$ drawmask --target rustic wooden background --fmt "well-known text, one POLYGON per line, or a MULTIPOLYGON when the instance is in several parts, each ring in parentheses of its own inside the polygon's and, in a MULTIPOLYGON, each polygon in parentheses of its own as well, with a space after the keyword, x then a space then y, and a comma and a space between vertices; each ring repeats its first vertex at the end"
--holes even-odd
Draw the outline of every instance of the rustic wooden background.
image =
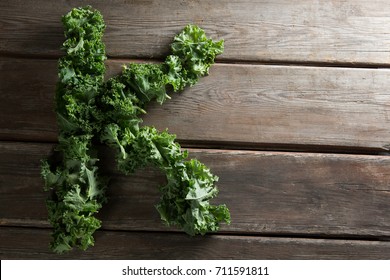
POLYGON ((40 160, 48 156, 57 139, 57 127, 52 105, 57 75, 57 60, 62 53, 59 48, 64 39, 60 17, 74 7, 81 5, 82 1, 66 0, 0 0, 0 259, 112 258, 118 259, 390 259, 390 126, 390 2, 385 0, 301 1, 282 0, 262 1, 194 0, 150 1, 87 1, 101 11, 107 24, 105 39, 109 58, 107 62, 109 74, 117 73, 122 64, 131 60, 161 60, 169 51, 169 45, 174 35, 190 22, 200 25, 214 39, 225 39, 225 52, 218 59, 209 76, 162 106, 151 105, 144 123, 176 133, 182 146, 189 149, 191 157, 196 157, 211 167, 212 171, 220 177, 220 194, 215 203, 227 203, 231 211, 232 223, 216 234, 192 238, 174 229, 163 226, 153 206, 160 198, 156 187, 164 178, 154 169, 142 170, 129 178, 116 174, 107 155, 106 169, 115 175, 109 190, 111 200, 99 214, 104 227, 96 233, 96 245, 85 252, 77 250, 65 255, 54 255, 48 248, 50 233, 40 172, 40 160))

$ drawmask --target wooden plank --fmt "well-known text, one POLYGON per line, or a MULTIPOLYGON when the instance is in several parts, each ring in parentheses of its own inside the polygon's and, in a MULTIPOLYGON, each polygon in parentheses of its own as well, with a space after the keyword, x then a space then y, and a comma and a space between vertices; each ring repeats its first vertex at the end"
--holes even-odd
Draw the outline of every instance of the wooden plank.
POLYGON ((212 235, 194 238, 181 234, 164 233, 97 231, 95 246, 85 251, 75 250, 65 255, 56 255, 48 249, 50 231, 45 229, 12 228, 2 227, 0 231, 0 259, 7 259, 390 259, 390 242, 370 241, 313 239, 256 237, 252 236, 230 236, 212 235))
MULTIPOLYGON (((366 149, 387 150, 390 140, 390 97, 387 92, 390 87, 390 70, 313 67, 288 67, 264 65, 217 64, 211 70, 210 76, 202 78, 196 86, 186 89, 183 93, 174 95, 172 99, 162 106, 156 104, 148 106, 148 114, 144 116, 145 124, 153 125, 162 130, 168 127, 171 132, 176 134, 180 140, 195 143, 225 142, 238 143, 243 146, 257 145, 265 148, 269 147, 290 146, 306 147, 325 146, 341 147, 343 149, 366 149)), ((53 102, 56 79, 56 60, 0 58, 0 140, 12 140, 57 141, 57 132, 53 102)), ((118 73, 122 64, 129 61, 108 60, 108 76, 118 73)))
POLYGON ((5 140, 51 141, 55 141, 58 134, 54 109, 54 103, 55 85, 58 77, 57 70, 57 62, 53 60, 12 59, 0 57, 0 139, 5 140))
MULTIPOLYGON (((390 61, 388 55, 390 40, 388 33, 390 26, 387 0, 307 1, 251 1, 247 0, 235 1, 198 1, 186 0, 178 2, 173 0, 161 2, 157 0, 143 1, 103 1, 93 0, 88 3, 102 11, 108 26, 105 38, 109 55, 119 57, 160 57, 168 53, 171 40, 187 23, 200 24, 212 38, 224 38, 226 42, 226 51, 220 59, 248 61, 277 61, 375 64, 388 65, 390 61)), ((59 56, 59 47, 63 40, 63 32, 59 17, 74 7, 80 6, 80 2, 75 0, 63 1, 38 0, 33 2, 25 1, 2 0, 0 4, 0 24, 2 28, 0 34, 0 54, 59 56)))
MULTIPOLYGON (((390 158, 385 156, 265 152, 190 149, 190 156, 197 158, 209 166, 214 173, 220 177, 219 185, 220 193, 214 203, 226 203, 231 210, 232 222, 231 226, 223 225, 221 231, 227 233, 237 233, 326 236, 359 236, 379 238, 386 238, 390 236, 390 158)), ((39 160, 48 155, 53 145, 47 144, 19 143, 10 143, 0 142, 0 225, 48 227, 45 205, 46 194, 42 190, 42 182, 39 176, 39 160)), ((115 174, 115 168, 107 150, 102 160, 107 165, 101 170, 113 175, 108 193, 110 200, 100 213, 104 228, 112 230, 159 231, 171 231, 176 229, 166 227, 162 224, 156 211, 153 206, 160 198, 156 187, 164 182, 162 174, 153 169, 142 170, 128 177, 115 174)))
POLYGON ((317 146, 340 146, 344 148, 359 148, 388 149, 390 134, 388 127, 390 107, 388 91, 390 84, 390 71, 386 70, 304 67, 264 66, 232 65, 217 65, 209 77, 204 78, 199 85, 174 98, 163 106, 150 106, 149 113, 144 119, 146 125, 153 125, 160 129, 168 128, 182 140, 207 141, 221 142, 226 141, 251 144, 259 144, 263 146, 275 146, 279 144, 317 146))

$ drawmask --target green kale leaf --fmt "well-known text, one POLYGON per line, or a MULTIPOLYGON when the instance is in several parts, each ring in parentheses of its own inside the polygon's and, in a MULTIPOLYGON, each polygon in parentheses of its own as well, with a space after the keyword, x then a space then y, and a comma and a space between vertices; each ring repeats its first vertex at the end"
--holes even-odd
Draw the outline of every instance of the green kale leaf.
POLYGON ((55 253, 64 253, 75 247, 85 250, 94 244, 93 234, 102 224, 95 216, 107 200, 105 193, 108 181, 99 174, 96 145, 103 143, 115 149, 118 169, 125 174, 132 174, 136 169, 151 165, 157 167, 166 175, 167 183, 160 187, 161 198, 156 207, 166 225, 178 226, 190 235, 201 234, 218 230, 221 222, 230 223, 230 213, 225 205, 212 205, 209 201, 219 193, 216 184, 218 177, 212 174, 207 167, 196 159, 188 160, 188 153, 175 141, 176 137, 166 131, 160 132, 153 127, 141 125, 146 104, 154 100, 161 104, 170 98, 168 91, 176 92, 195 84, 201 76, 207 75, 215 57, 223 52, 223 40, 216 42, 207 38, 203 30, 194 25, 189 25, 175 38, 171 46, 172 54, 161 64, 133 64, 125 65, 121 74, 104 81, 105 67, 105 46, 102 40, 105 24, 99 11, 88 6, 83 8, 74 8, 62 18, 66 39, 63 44, 64 56, 59 59, 58 70, 59 76, 55 96, 59 135, 55 156, 42 162, 41 175, 45 183, 44 189, 50 193, 46 203, 50 222, 53 228, 51 247, 55 253))

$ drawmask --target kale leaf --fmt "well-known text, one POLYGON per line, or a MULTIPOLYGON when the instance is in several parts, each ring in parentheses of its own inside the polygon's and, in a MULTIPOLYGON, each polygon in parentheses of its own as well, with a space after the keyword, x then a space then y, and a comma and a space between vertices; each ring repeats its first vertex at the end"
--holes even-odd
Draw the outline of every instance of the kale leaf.
POLYGON ((164 186, 160 186, 161 198, 156 207, 166 225, 178 226, 190 235, 201 234, 218 230, 220 222, 230 223, 230 213, 225 205, 214 206, 208 201, 217 195, 218 190, 215 184, 219 179, 205 165, 195 159, 187 160, 188 152, 182 149, 175 140, 176 136, 165 131, 161 132, 151 126, 141 126, 142 120, 139 116, 145 113, 145 105, 154 99, 161 104, 171 98, 167 93, 181 91, 187 86, 193 86, 200 77, 208 74, 216 55, 223 53, 223 40, 216 42, 207 38, 203 30, 194 25, 187 25, 182 32, 175 37, 171 47, 172 53, 160 64, 131 64, 124 66, 121 74, 104 81, 106 54, 102 38, 105 27, 102 14, 89 6, 81 8, 74 8, 62 18, 66 39, 63 44, 64 56, 59 59, 59 76, 55 99, 59 133, 59 143, 56 149, 56 156, 42 162, 41 174, 45 182, 45 189, 51 193, 47 201, 49 220, 53 228, 51 247, 56 253, 63 253, 77 247, 85 250, 94 244, 93 233, 101 226, 101 222, 95 216, 107 199, 105 192, 108 180, 99 174, 96 146, 100 143, 104 143, 115 149, 118 168, 123 174, 130 174, 139 168, 151 165, 155 166, 165 173, 167 182, 164 186))

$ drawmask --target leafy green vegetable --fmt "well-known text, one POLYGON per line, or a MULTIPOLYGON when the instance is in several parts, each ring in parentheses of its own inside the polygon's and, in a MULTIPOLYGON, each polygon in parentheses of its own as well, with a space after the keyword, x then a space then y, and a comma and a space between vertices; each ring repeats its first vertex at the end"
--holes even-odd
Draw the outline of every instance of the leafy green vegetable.
POLYGON ((230 213, 225 205, 211 205, 209 201, 217 195, 218 191, 215 185, 218 179, 205 165, 195 159, 187 160, 188 154, 175 140, 175 136, 166 131, 160 132, 153 127, 141 126, 141 114, 145 113, 145 105, 154 99, 161 104, 171 97, 167 93, 178 91, 195 84, 201 76, 208 74, 210 66, 214 63, 215 56, 223 52, 223 40, 216 42, 207 38, 203 30, 196 26, 189 25, 175 38, 171 46, 172 52, 162 64, 131 64, 124 66, 122 73, 104 82, 105 65, 105 47, 102 40, 105 25, 101 13, 88 6, 72 9, 63 19, 66 39, 62 46, 66 54, 59 61, 59 79, 56 91, 56 110, 59 129, 59 144, 55 156, 42 163, 41 174, 45 182, 45 190, 52 192, 47 201, 49 220, 53 227, 51 247, 55 252, 62 253, 77 247, 85 249, 94 244, 93 233, 101 226, 101 222, 94 216, 106 201, 105 191, 107 187, 107 180, 99 175, 95 148, 96 144, 105 143, 115 149, 118 168, 123 174, 130 174, 140 167, 154 165, 166 174, 167 184, 160 187, 161 199, 156 208, 166 224, 180 227, 190 235, 201 234, 218 230, 220 221, 230 223, 230 213))
POLYGON ((62 18, 65 29, 66 40, 63 44, 63 48, 67 54, 59 60, 59 79, 56 91, 56 109, 60 134, 58 150, 61 158, 58 162, 43 162, 41 174, 45 182, 45 189, 52 192, 47 203, 49 220, 54 229, 51 247, 55 252, 61 253, 70 249, 75 246, 84 249, 94 244, 93 233, 102 223, 92 215, 99 211, 106 200, 104 193, 106 186, 104 181, 98 174, 97 159, 94 155, 92 144, 93 135, 100 130, 95 121, 96 116, 101 113, 96 106, 96 98, 101 89, 104 78, 105 67, 104 62, 105 58, 104 45, 102 41, 103 32, 105 27, 102 16, 99 12, 90 8, 74 9, 62 18))
POLYGON ((174 37, 174 42, 171 44, 172 56, 168 56, 166 64, 169 65, 170 72, 175 73, 171 70, 179 66, 179 62, 180 60, 181 70, 175 72, 179 74, 171 85, 177 90, 182 90, 187 85, 191 86, 197 83, 199 77, 209 74, 209 68, 214 62, 216 56, 223 53, 224 47, 224 41, 222 40, 215 42, 211 39, 207 39, 205 32, 197 26, 193 25, 187 25, 181 33, 174 37))

